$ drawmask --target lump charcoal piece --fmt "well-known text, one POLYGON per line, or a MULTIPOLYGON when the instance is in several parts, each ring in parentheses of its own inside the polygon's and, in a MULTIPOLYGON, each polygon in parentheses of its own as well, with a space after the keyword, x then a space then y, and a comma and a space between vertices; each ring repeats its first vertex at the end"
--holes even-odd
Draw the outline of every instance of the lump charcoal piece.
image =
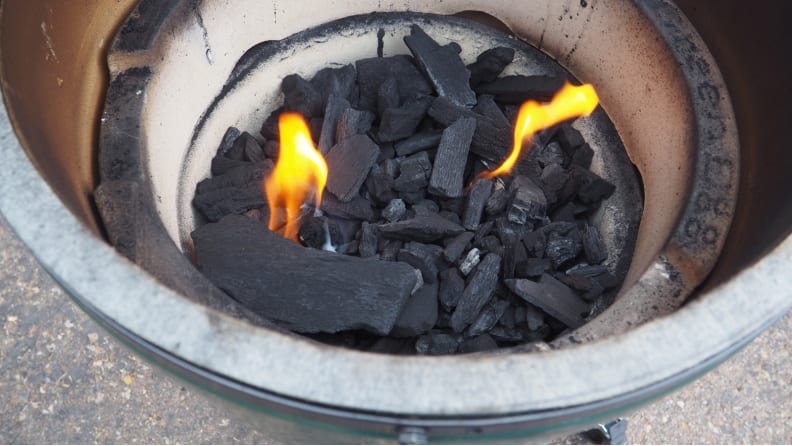
POLYGON ((443 355, 455 353, 459 345, 457 337, 446 333, 431 333, 417 337, 415 345, 415 350, 418 355, 443 355))
POLYGON ((503 259, 502 274, 502 278, 511 278, 515 276, 516 267, 519 260, 523 258, 527 258, 527 254, 524 247, 520 241, 520 236, 516 233, 504 233, 499 237, 502 244, 503 259))
POLYGON ((325 217, 316 217, 312 215, 308 215, 300 220, 298 232, 298 238, 303 245, 311 248, 322 249, 326 246, 328 234, 330 237, 330 244, 334 247, 340 246, 342 237, 338 228, 335 222, 325 217))
POLYGON ((405 218, 407 213, 406 205, 402 199, 396 198, 391 200, 382 212, 382 217, 391 223, 399 221, 405 218))
POLYGON ((400 99, 397 82, 395 78, 391 77, 379 86, 377 93, 377 114, 381 117, 386 109, 393 108, 398 108, 400 105, 400 99))
POLYGON ((272 163, 268 161, 257 165, 249 164, 231 170, 222 175, 206 179, 198 183, 193 201, 193 205, 211 222, 218 221, 225 216, 239 214, 254 208, 260 208, 268 204, 262 187, 261 182, 272 169, 272 163))
POLYGON ((408 55, 398 55, 390 57, 377 57, 358 60, 356 66, 360 97, 359 106, 367 110, 376 111, 377 107, 377 94, 380 86, 390 78, 396 79, 402 103, 409 99, 432 94, 432 87, 413 62, 413 58, 408 55))
POLYGON ((577 227, 576 223, 561 221, 556 222, 552 222, 541 227, 541 229, 545 234, 549 235, 556 234, 554 235, 564 236, 577 237, 576 231, 577 227))
POLYGON ((503 282, 516 294, 527 302, 540 308, 570 328, 576 328, 584 324, 584 318, 590 307, 568 287, 548 274, 543 274, 537 283, 527 279, 510 279, 503 282))
POLYGON ((524 325, 526 322, 526 308, 522 305, 518 305, 513 312, 513 318, 515 326, 524 325))
POLYGON ((538 150, 535 150, 535 156, 541 167, 545 167, 553 164, 557 164, 561 166, 564 166, 568 164, 566 155, 558 142, 552 142, 544 146, 537 146, 538 150))
POLYGON ((227 156, 228 152, 230 151, 241 134, 240 130, 232 126, 227 129, 222 138, 217 150, 216 155, 227 156))
POLYGON ((596 280, 592 280, 592 284, 590 289, 581 295, 582 298, 588 302, 593 302, 599 298, 605 290, 605 288, 600 282, 596 280))
POLYGON ((524 332, 515 328, 510 328, 500 324, 498 324, 490 330, 490 334, 496 341, 513 343, 514 342, 520 342, 525 340, 524 332))
POLYGON ((506 117, 491 95, 483 95, 478 98, 478 104, 473 109, 473 111, 490 119, 497 125, 500 127, 511 127, 511 122, 506 117))
POLYGON ((525 224, 530 219, 541 219, 545 217, 547 206, 547 201, 544 193, 528 176, 519 175, 513 181, 510 187, 513 197, 512 202, 509 208, 508 217, 510 221, 520 224, 525 224))
POLYGON ((249 166, 251 164, 249 162, 230 159, 224 156, 218 155, 212 159, 211 164, 211 169, 210 169, 212 176, 218 176, 223 175, 228 172, 234 169, 241 167, 249 166))
POLYGON ((349 101, 338 94, 331 94, 327 100, 325 108, 323 125, 319 137, 318 150, 323 154, 327 153, 335 143, 338 124, 342 114, 346 110, 351 108, 349 101))
POLYGON ((467 66, 470 72, 470 86, 474 88, 482 83, 488 83, 494 81, 501 73, 513 60, 515 54, 514 49, 506 47, 496 47, 482 52, 477 58, 475 62, 467 66))
POLYGON ((557 126, 554 137, 568 154, 572 152, 576 148, 586 143, 586 142, 581 133, 577 130, 569 123, 563 123, 557 126))
POLYGON ((281 89, 284 95, 285 110, 296 112, 307 118, 321 116, 324 110, 324 102, 320 93, 307 81, 297 74, 292 74, 287 76, 282 80, 281 89))
POLYGON ((441 132, 421 132, 401 141, 395 143, 394 147, 397 156, 408 156, 423 150, 431 149, 437 147, 440 143, 443 133, 441 132))
POLYGON ((422 71, 429 79, 438 95, 447 99, 458 106, 472 108, 476 103, 476 95, 470 87, 469 77, 470 73, 462 61, 458 53, 453 47, 441 46, 429 36, 417 25, 411 25, 411 35, 404 37, 404 41, 412 53, 422 71))
POLYGON ((265 143, 262 148, 265 156, 270 159, 277 160, 280 150, 280 143, 274 140, 270 140, 265 143))
MULTIPOLYGON (((588 207, 572 202, 568 202, 555 210, 552 215, 551 220, 558 221, 575 222, 581 215, 586 213, 589 209, 588 207)), ((564 197, 558 199, 560 200, 564 197)))
POLYGON ((532 331, 536 331, 542 328, 545 324, 545 315, 543 311, 537 307, 528 303, 524 308, 525 310, 525 316, 526 320, 525 323, 528 329, 532 331))
POLYGON ((442 248, 436 245, 426 244, 414 242, 408 242, 401 251, 397 254, 397 260, 404 262, 421 271, 422 276, 424 283, 431 284, 437 282, 437 278, 440 268, 446 265, 441 265, 442 248))
POLYGON ((471 152, 493 162, 500 163, 508 156, 512 149, 513 143, 513 128, 509 125, 503 125, 495 120, 462 107, 456 106, 443 97, 439 97, 434 99, 427 113, 431 117, 440 124, 447 127, 462 117, 474 117, 477 121, 477 126, 471 142, 470 151, 471 152))
POLYGON ((574 274, 581 275, 592 278, 596 277, 609 272, 607 267, 603 265, 590 265, 582 263, 572 267, 565 271, 566 274, 574 274))
POLYGON ((361 228, 361 237, 360 237, 358 250, 360 257, 372 257, 376 255, 377 251, 377 245, 378 241, 377 234, 377 226, 363 221, 361 228))
POLYGON ((561 236, 552 233, 548 238, 546 249, 546 255, 550 260, 554 268, 558 268, 575 259, 581 251, 582 247, 580 242, 574 238, 561 236))
POLYGON ((425 116, 431 102, 430 98, 417 98, 409 101, 399 107, 388 108, 382 113, 377 138, 379 142, 391 142, 406 138, 414 134, 418 126, 425 116))
POLYGON ((481 310, 491 299, 498 285, 498 278, 500 270, 501 259, 498 255, 489 253, 481 262, 468 280, 465 290, 454 311, 451 321, 451 326, 454 331, 458 333, 462 333, 468 325, 473 322, 481 310))
POLYGON ((598 229, 594 226, 586 222, 579 232, 586 258, 589 264, 598 264, 607 259, 608 255, 607 249, 598 229))
POLYGON ((380 166, 375 164, 372 168, 365 182, 367 190, 373 200, 378 204, 382 204, 390 202, 395 197, 395 193, 393 190, 394 179, 383 171, 380 166))
POLYGON ((348 101, 354 100, 356 89, 356 72, 354 66, 350 65, 346 65, 338 68, 324 68, 318 71, 310 81, 311 85, 319 92, 322 98, 322 107, 326 108, 329 104, 331 96, 335 95, 348 101))
POLYGON ((258 163, 264 161, 266 157, 261 146, 255 138, 247 132, 244 132, 237 140, 235 143, 235 148, 238 144, 242 146, 243 156, 244 160, 254 163, 258 163))
POLYGON ((403 263, 392 263, 340 255, 303 247, 268 230, 265 225, 243 216, 229 216, 216 223, 204 225, 192 233, 198 269, 217 286, 252 311, 278 323, 285 328, 304 333, 326 332, 331 333, 354 329, 363 329, 383 336, 389 333, 402 312, 417 281, 413 268, 403 263))
POLYGON ((403 160, 400 165, 400 175, 394 180, 394 189, 400 192, 417 192, 426 187, 429 183, 429 179, 432 169, 432 165, 427 152, 421 152, 403 160))
POLYGON ((479 226, 483 212, 484 207, 492 191, 492 180, 483 179, 478 181, 470 188, 464 212, 462 216, 463 226, 469 230, 474 230, 479 226))
POLYGON ((264 121, 260 130, 260 134, 267 140, 278 141, 279 139, 279 118, 281 114, 285 111, 284 107, 280 107, 273 111, 264 121))
POLYGON ((442 211, 446 211, 451 212, 457 214, 462 214, 465 204, 465 200, 462 198, 456 198, 454 199, 437 199, 438 203, 442 211))
POLYGON ((446 311, 452 311, 456 306, 463 293, 465 286, 465 281, 457 268, 449 268, 439 273, 439 302, 446 311))
POLYGON ((474 236, 474 232, 464 232, 449 240, 444 249, 444 258, 449 262, 453 263, 460 257, 474 236))
POLYGON ((493 96, 497 102, 508 104, 520 104, 526 100, 549 101, 561 88, 566 80, 562 77, 539 75, 532 76, 516 75, 499 77, 491 82, 477 86, 477 92, 480 94, 488 94, 493 96))
POLYGON ((479 226, 476 230, 474 234, 474 244, 480 244, 483 239, 487 236, 491 234, 495 226, 495 220, 489 220, 479 226))
MULTIPOLYGON (((384 261, 395 261, 399 251, 403 248, 404 242, 400 240, 387 239, 383 237, 380 237, 378 243, 380 251, 380 259, 384 261)), ((420 275, 422 281, 422 276, 420 275)))
POLYGON ((426 199, 426 188, 421 188, 416 191, 403 191, 399 192, 398 197, 404 200, 406 204, 414 205, 420 203, 426 199))
POLYGON ((350 201, 344 202, 340 200, 331 194, 324 194, 321 205, 321 209, 329 215, 346 219, 373 221, 376 219, 376 214, 369 201, 359 195, 353 197, 350 201))
POLYGON ((497 323, 509 306, 509 302, 502 300, 498 300, 485 306, 472 323, 465 331, 465 337, 475 337, 485 333, 492 329, 497 323))
POLYGON ((358 195, 361 186, 375 162, 379 152, 378 146, 366 135, 357 135, 343 141, 332 148, 326 156, 328 171, 332 173, 327 180, 327 190, 333 194, 342 201, 347 202, 358 195))
POLYGON ((313 140, 314 144, 318 144, 320 135, 322 130, 324 118, 322 117, 311 117, 308 123, 309 132, 313 140))
MULTIPOLYGON (((412 337, 421 335, 426 333, 434 327, 438 318, 438 283, 432 284, 425 284, 409 298, 390 333, 390 336, 399 337, 412 337)), ((392 263, 381 262, 387 264, 394 264, 392 263)))
POLYGON ((577 177, 579 182, 578 186, 577 197, 583 204, 591 204, 610 197, 615 190, 615 186, 591 171, 582 168, 578 166, 572 166, 571 170, 571 174, 577 177))
POLYGON ((396 156, 395 149, 393 144, 384 144, 380 146, 380 153, 377 159, 378 163, 394 158, 396 156))
POLYGON ((570 176, 565 169, 559 164, 549 164, 543 170, 540 179, 541 184, 547 200, 548 204, 552 205, 558 202, 558 198, 570 176))
POLYGON ((482 352, 487 351, 496 350, 498 346, 494 339, 489 334, 485 334, 473 338, 464 340, 459 346, 457 352, 461 354, 468 353, 482 352))
POLYGON ((493 191, 485 205, 485 210, 488 215, 494 216, 504 212, 508 204, 510 197, 502 182, 496 180, 493 187, 493 191))
POLYGON ((520 267, 517 276, 527 278, 538 277, 551 269, 551 263, 549 259, 543 258, 528 258, 520 267))
POLYGON ((413 206, 413 209, 420 208, 427 209, 429 212, 436 213, 440 212, 440 208, 438 204, 434 201, 430 199, 426 199, 413 206))
POLYGON ((426 243, 435 241, 464 232, 464 228, 451 222, 437 214, 419 216, 393 223, 388 223, 380 225, 379 229, 381 234, 385 237, 404 240, 412 240, 426 243))
MULTIPOLYGON (((498 321, 502 325, 510 329, 514 329, 517 326, 515 318, 515 308, 507 308, 502 315, 498 321)), ((506 303, 507 307, 510 304, 506 301, 501 301, 506 303)))
POLYGON ((351 107, 347 107, 340 114, 337 121, 335 135, 335 143, 338 144, 354 136, 365 134, 369 131, 375 118, 374 114, 368 111, 355 109, 351 107))
POLYGON ((589 144, 583 144, 575 149, 571 159, 571 164, 579 166, 585 169, 590 169, 594 154, 593 150, 589 144))
POLYGON ((446 198, 457 198, 463 195, 464 172, 468 157, 468 153, 473 134, 476 128, 476 121, 472 118, 462 118, 445 129, 436 154, 428 189, 429 193, 446 198))
POLYGON ((478 247, 485 252, 494 252, 503 258, 503 247, 500 241, 497 236, 493 235, 489 235, 478 241, 478 247))
POLYGON ((396 159, 390 159, 383 161, 380 165, 382 168, 383 172, 392 177, 395 178, 399 175, 400 171, 400 160, 396 159))
POLYGON ((480 252, 479 248, 472 248, 460 262, 459 269, 462 274, 466 276, 479 264, 481 259, 480 252))

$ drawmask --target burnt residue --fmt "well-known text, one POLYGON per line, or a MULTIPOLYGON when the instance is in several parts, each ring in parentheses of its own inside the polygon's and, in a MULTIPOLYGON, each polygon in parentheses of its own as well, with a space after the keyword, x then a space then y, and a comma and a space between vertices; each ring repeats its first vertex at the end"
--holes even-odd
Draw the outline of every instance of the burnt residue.
POLYGON ((212 52, 209 40, 208 31, 205 26, 202 14, 200 10, 200 5, 202 2, 202 0, 194 0, 192 6, 192 10, 199 28, 201 29, 205 52, 205 56, 209 64, 213 65, 214 61, 212 52))
POLYGON ((141 52, 149 49, 167 21, 180 2, 176 0, 141 0, 135 9, 124 24, 117 35, 112 47, 112 52, 141 52))

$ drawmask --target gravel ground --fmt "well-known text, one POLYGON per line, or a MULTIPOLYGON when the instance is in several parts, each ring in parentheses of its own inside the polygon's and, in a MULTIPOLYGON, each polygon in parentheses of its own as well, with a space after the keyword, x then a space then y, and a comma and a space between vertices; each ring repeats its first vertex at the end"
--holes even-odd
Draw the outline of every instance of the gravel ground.
MULTIPOLYGON (((9 230, 5 221, 0 218, 0 376, 0 443, 270 443, 268 435, 231 418, 223 410, 214 407, 202 396, 183 386, 123 349, 70 301, 9 230)), ((628 416, 629 423, 628 438, 633 443, 730 443, 792 443, 792 324, 792 314, 788 314, 737 355, 714 371, 677 392, 628 416)))

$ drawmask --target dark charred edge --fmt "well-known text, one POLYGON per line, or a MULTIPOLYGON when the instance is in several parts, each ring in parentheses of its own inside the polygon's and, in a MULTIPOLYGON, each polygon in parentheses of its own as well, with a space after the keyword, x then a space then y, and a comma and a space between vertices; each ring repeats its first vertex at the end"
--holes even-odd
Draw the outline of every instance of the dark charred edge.
MULTIPOLYGON (((180 0, 141 0, 127 19, 118 32, 112 45, 110 52, 125 52, 130 53, 148 50, 159 35, 163 27, 173 12, 181 2, 180 0)), ((190 0, 199 4, 201 0, 190 0)))

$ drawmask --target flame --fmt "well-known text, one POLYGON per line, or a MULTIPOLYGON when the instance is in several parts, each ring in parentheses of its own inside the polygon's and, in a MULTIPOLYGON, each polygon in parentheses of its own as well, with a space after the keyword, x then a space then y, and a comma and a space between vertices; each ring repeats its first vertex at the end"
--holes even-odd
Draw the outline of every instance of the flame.
POLYGON ((297 241, 299 210, 313 192, 315 199, 315 206, 319 208, 328 175, 327 163, 314 145, 308 126, 301 115, 294 113, 283 113, 279 119, 280 147, 279 158, 271 175, 266 178, 264 185, 270 209, 269 229, 277 233, 284 220, 283 213, 284 208, 286 213, 282 236, 297 241))
POLYGON ((592 85, 588 84, 577 86, 566 83, 552 99, 551 102, 543 104, 532 100, 526 101, 520 108, 514 131, 514 143, 512 151, 503 163, 497 169, 487 172, 483 172, 479 177, 486 178, 493 178, 510 172, 520 156, 523 143, 526 139, 530 141, 535 133, 569 119, 590 115, 599 103, 598 97, 592 85))

